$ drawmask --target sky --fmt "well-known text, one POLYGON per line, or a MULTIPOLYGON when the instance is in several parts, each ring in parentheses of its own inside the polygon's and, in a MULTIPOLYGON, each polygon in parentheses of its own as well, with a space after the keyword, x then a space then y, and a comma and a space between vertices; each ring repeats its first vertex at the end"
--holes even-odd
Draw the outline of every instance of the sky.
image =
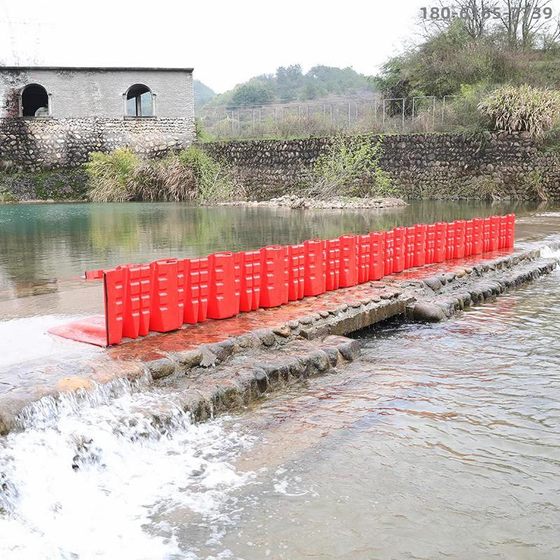
POLYGON ((264 0, 149 0, 97 0, 90 2, 75 0, 0 0, 0 62, 7 64, 28 64, 74 66, 134 66, 195 67, 194 77, 220 93, 258 74, 273 73, 278 66, 301 64, 305 71, 317 64, 353 68, 357 71, 369 75, 375 74, 386 60, 420 37, 420 8, 447 4, 439 0, 285 0, 275 2, 264 0))
POLYGON ((74 66, 146 66, 195 67, 195 77, 220 93, 255 75, 274 72, 279 65, 301 64, 305 71, 317 64, 352 68, 368 75, 374 74, 387 58, 401 49, 404 42, 420 29, 417 23, 420 6, 425 5, 427 0, 283 0, 278 2, 249 0, 157 0, 97 0, 90 2, 75 0, 26 0, 22 2, 0 0, 0 61, 6 64, 28 64, 74 66))

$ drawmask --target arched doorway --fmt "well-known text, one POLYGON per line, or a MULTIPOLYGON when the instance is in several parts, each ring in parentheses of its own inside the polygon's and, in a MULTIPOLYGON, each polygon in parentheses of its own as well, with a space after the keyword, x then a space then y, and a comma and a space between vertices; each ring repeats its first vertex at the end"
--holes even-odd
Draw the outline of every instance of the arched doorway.
POLYGON ((21 112, 22 116, 26 117, 49 116, 49 97, 45 88, 38 84, 30 84, 23 89, 21 95, 21 112))
POLYGON ((142 84, 135 84, 129 88, 126 94, 126 115, 134 117, 149 117, 154 116, 153 95, 150 88, 142 84))

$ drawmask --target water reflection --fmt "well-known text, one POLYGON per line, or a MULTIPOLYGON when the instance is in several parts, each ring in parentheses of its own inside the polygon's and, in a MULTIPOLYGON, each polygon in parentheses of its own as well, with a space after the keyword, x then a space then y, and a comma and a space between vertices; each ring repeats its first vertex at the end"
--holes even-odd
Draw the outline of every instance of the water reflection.
POLYGON ((88 268, 108 267, 119 263, 144 261, 166 256, 196 256, 220 250, 242 250, 277 243, 294 243, 313 237, 329 238, 347 232, 362 232, 421 222, 456 219, 514 210, 524 214, 532 209, 531 205, 460 203, 426 202, 388 211, 351 211, 329 210, 317 211, 232 207, 204 208, 172 203, 13 205, 0 206, 0 295, 10 289, 17 298, 23 283, 46 283, 74 278, 88 268))

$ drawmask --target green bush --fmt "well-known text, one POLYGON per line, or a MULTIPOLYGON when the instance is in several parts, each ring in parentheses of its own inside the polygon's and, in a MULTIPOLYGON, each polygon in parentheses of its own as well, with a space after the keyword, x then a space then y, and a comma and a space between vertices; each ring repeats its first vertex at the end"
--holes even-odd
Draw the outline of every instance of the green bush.
POLYGON ((550 130, 557 121, 560 110, 560 95, 558 91, 535 88, 528 85, 516 86, 506 86, 496 89, 485 98, 478 106, 479 111, 484 115, 490 118, 495 129, 509 132, 520 131, 528 132, 534 137, 542 137, 546 131, 550 130))
POLYGON ((389 175, 379 167, 379 161, 382 154, 382 138, 374 144, 369 136, 344 137, 336 135, 328 147, 315 163, 309 179, 307 190, 309 195, 325 198, 337 196, 385 196, 397 194, 392 184, 389 175))
POLYGON ((141 159, 130 150, 122 148, 109 153, 92 153, 85 166, 88 178, 88 195, 91 200, 97 202, 150 201, 194 201, 205 204, 227 200, 243 194, 237 186, 226 169, 198 147, 192 146, 178 153, 173 153, 159 159, 141 159))

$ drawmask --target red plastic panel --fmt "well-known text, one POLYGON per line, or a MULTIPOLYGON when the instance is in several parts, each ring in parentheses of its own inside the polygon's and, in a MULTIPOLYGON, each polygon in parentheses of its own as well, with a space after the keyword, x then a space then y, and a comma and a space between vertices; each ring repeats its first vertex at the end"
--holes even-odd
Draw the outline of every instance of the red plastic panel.
POLYGON ((465 227, 465 249, 464 256, 467 257, 473 255, 473 220, 467 220, 465 227))
POLYGON ((247 252, 239 253, 239 259, 241 268, 240 301, 240 311, 245 312, 258 309, 260 302, 260 294, 261 278, 260 274, 261 268, 261 260, 260 251, 249 251, 247 252))
POLYGON ((371 238, 370 234, 358 235, 358 283, 364 283, 369 281, 371 262, 371 238))
POLYGON ((423 266, 426 264, 426 246, 427 226, 424 224, 419 224, 414 226, 415 236, 414 261, 414 267, 423 266))
POLYGON ((103 269, 99 269, 95 270, 85 271, 85 272, 84 276, 86 280, 98 280, 103 278, 104 273, 103 269))
POLYGON ((465 245, 466 223, 464 220, 456 220, 454 223, 455 228, 454 247, 454 258, 464 258, 465 254, 465 245))
POLYGON ((177 259, 162 259, 151 263, 151 281, 152 291, 150 317, 150 330, 158 332, 168 332, 180 328, 182 324, 182 315, 180 311, 183 309, 183 302, 179 303, 178 268, 178 263, 177 259))
POLYGON ((125 303, 126 294, 125 273, 123 268, 104 271, 104 294, 105 318, 107 341, 107 346, 118 344, 122 341, 125 303))
POLYGON ((125 279, 126 289, 123 324, 123 337, 134 338, 140 336, 144 336, 148 334, 149 330, 151 299, 151 273, 150 266, 146 264, 141 264, 137 265, 127 265, 122 267, 125 279))
POLYGON ((357 236, 353 235, 344 235, 339 238, 340 242, 340 287, 350 287, 358 284, 358 245, 357 236))
POLYGON ((507 215, 507 231, 506 248, 513 248, 515 239, 515 223, 516 217, 513 213, 507 215))
POLYGON ((402 227, 395 227, 394 230, 394 251, 393 272, 402 272, 405 267, 405 246, 406 228, 402 227))
POLYGON ((107 346, 106 318, 102 315, 84 318, 61 325, 54 326, 47 330, 50 333, 65 338, 98 346, 103 347, 107 346))
POLYGON ((240 273, 241 263, 239 257, 230 252, 214 253, 208 257, 210 277, 209 287, 208 308, 207 312, 208 318, 219 319, 229 318, 238 314, 240 307, 240 273))
POLYGON ((288 246, 288 266, 289 272, 288 276, 289 280, 288 297, 289 301, 294 301, 304 298, 305 280, 305 248, 303 244, 288 246))
POLYGON ((435 224, 436 228, 436 240, 435 249, 434 262, 439 263, 445 261, 447 254, 447 232, 448 224, 444 222, 439 222, 435 224))
POLYGON ((370 233, 371 245, 370 280, 380 280, 385 274, 385 232, 374 232, 370 233))
POLYGON ((508 223, 508 219, 506 215, 500 216, 499 233, 499 249, 503 249, 507 248, 507 242, 508 236, 507 231, 508 223))
POLYGON ((446 249, 446 254, 445 259, 450 260, 455 258, 455 223, 448 223, 447 226, 446 249))
POLYGON ((490 221, 490 251, 495 251, 499 249, 500 222, 500 216, 491 216, 490 221))
POLYGON ((326 241, 325 247, 326 263, 326 290, 330 291, 338 289, 340 285, 340 239, 332 239, 326 241))
POLYGON ((415 226, 411 226, 406 228, 405 254, 405 269, 409 269, 414 266, 415 244, 415 226))
POLYGON ((304 292, 305 296, 315 296, 324 293, 326 289, 325 256, 325 242, 322 240, 309 240, 304 242, 305 252, 305 269, 304 292))
POLYGON ((426 234, 425 257, 425 264, 431 264, 435 262, 436 233, 436 224, 428 224, 426 230, 426 234))
POLYGON ((393 273, 394 263, 394 232, 395 231, 391 230, 384 233, 385 239, 385 244, 384 267, 384 277, 393 273))
POLYGON ((491 218, 489 217, 483 220, 483 253, 491 251, 491 218))
POLYGON ((288 302, 289 294, 289 277, 288 254, 288 247, 277 246, 268 246, 261 249, 261 299, 260 306, 265 308, 278 306, 288 302))
POLYGON ((472 220, 473 224, 473 247, 472 254, 476 255, 480 255, 484 250, 484 219, 479 218, 475 218, 472 220))

